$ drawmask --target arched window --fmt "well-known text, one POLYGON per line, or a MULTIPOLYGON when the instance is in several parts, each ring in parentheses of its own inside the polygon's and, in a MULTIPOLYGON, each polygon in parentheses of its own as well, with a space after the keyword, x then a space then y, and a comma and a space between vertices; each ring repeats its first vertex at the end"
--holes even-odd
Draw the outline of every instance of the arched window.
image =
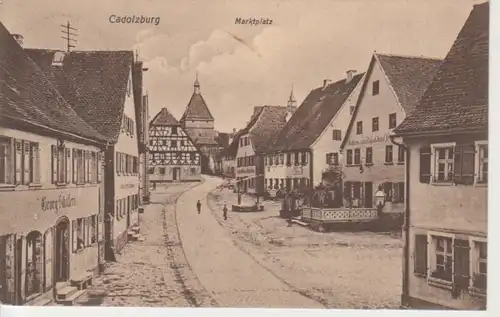
POLYGON ((26 240, 26 296, 28 297, 31 295, 41 292, 41 287, 43 272, 43 266, 42 262, 43 256, 43 251, 42 234, 37 231, 32 231, 27 235, 26 240))

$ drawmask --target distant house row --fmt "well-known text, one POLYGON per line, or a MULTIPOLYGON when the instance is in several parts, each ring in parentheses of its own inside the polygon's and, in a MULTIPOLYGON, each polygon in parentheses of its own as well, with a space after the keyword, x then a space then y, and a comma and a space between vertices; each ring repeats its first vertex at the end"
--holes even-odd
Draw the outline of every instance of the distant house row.
POLYGON ((338 177, 330 208, 343 207, 368 209, 375 208, 375 192, 383 192, 382 212, 404 214, 404 259, 402 305, 416 308, 437 308, 472 309, 484 308, 486 304, 487 250, 488 117, 488 66, 489 6, 487 2, 475 6, 444 60, 429 58, 374 53, 365 74, 347 70, 346 77, 333 83, 326 79, 322 86, 312 90, 295 111, 293 92, 286 107, 265 106, 256 108, 247 126, 236 133, 232 142, 221 154, 221 166, 232 168, 240 191, 260 195, 275 195, 278 188, 289 192, 294 189, 309 191, 328 182, 332 173, 338 177))
POLYGON ((143 93, 143 65, 133 55, 133 51, 79 51, 65 52, 56 50, 23 48, 23 36, 11 34, 0 22, 0 142, 0 301, 5 304, 26 305, 42 305, 53 299, 70 303, 82 293, 94 274, 98 274, 105 261, 114 260, 114 256, 134 235, 129 230, 138 226, 138 211, 147 192, 147 169, 145 140, 147 140, 147 97, 143 93))

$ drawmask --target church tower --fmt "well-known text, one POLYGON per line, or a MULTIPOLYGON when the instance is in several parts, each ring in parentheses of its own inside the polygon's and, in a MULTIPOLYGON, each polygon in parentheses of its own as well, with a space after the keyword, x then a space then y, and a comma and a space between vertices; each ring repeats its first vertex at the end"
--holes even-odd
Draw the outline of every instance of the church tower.
POLYGON ((293 84, 292 87, 289 98, 287 102, 286 122, 287 121, 291 118, 291 117, 297 108, 297 103, 294 95, 293 88, 293 84))

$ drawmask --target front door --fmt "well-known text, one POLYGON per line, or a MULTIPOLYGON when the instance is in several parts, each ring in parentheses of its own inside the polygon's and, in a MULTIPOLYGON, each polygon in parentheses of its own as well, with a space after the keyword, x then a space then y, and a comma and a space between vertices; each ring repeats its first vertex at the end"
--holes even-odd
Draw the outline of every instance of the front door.
POLYGON ((373 208, 373 183, 371 182, 365 182, 365 200, 364 198, 365 204, 364 208, 373 208))
POLYGON ((69 280, 69 257, 70 253, 69 246, 69 221, 66 219, 62 219, 56 226, 55 254, 55 282, 63 282, 69 280))
POLYGON ((178 167, 174 168, 173 169, 173 178, 174 182, 176 180, 178 180, 180 172, 180 168, 176 168, 178 167))

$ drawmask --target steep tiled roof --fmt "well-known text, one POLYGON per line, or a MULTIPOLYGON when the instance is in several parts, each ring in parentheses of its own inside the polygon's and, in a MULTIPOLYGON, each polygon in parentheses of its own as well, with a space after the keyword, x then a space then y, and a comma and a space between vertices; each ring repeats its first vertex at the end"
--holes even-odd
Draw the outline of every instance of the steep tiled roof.
POLYGON ((180 124, 171 113, 170 113, 166 107, 163 107, 150 122, 150 126, 154 125, 173 126, 180 126, 180 124))
POLYGON ((249 127, 248 132, 251 136, 252 142, 256 153, 260 153, 267 150, 269 146, 273 144, 279 131, 285 126, 286 122, 285 118, 287 109, 286 107, 274 106, 264 106, 260 111, 258 115, 254 115, 255 119, 255 123, 249 127))
POLYGON ((394 91, 398 102, 405 111, 405 115, 409 115, 415 108, 420 98, 432 81, 442 61, 442 60, 435 58, 393 55, 387 54, 374 53, 372 57, 365 77, 362 85, 360 95, 357 101, 352 118, 349 123, 346 134, 341 143, 341 148, 343 148, 348 140, 361 104, 373 69, 375 67, 375 63, 379 63, 390 85, 394 91))
POLYGON ((200 136, 198 137, 194 137, 193 139, 195 144, 199 146, 208 145, 208 146, 212 146, 219 145, 213 138, 209 137, 200 136))
POLYGON ((382 68, 397 96, 399 102, 407 114, 411 113, 426 89, 432 81, 442 61, 441 59, 437 59, 421 57, 398 56, 378 53, 375 55, 378 59, 382 68))
POLYGON ((274 143, 269 147, 268 151, 274 152, 292 150, 304 150, 309 148, 321 134, 348 98, 365 73, 354 76, 348 83, 343 79, 329 85, 324 89, 322 87, 312 90, 284 127, 279 133, 274 143))
POLYGON ((65 56, 62 69, 54 70, 50 67, 50 63, 56 51, 52 50, 32 49, 24 49, 40 67, 46 71, 47 76, 50 76, 65 98, 70 103, 77 114, 90 124, 93 128, 113 141, 117 141, 121 126, 125 99, 127 94, 127 86, 133 62, 133 51, 73 51, 65 56))
POLYGON ((209 110, 201 94, 195 92, 192 96, 180 121, 191 120, 214 120, 214 119, 209 110))
POLYGON ((63 133, 67 133, 102 142, 107 141, 106 137, 96 131, 80 117, 76 113, 59 92, 57 88, 46 75, 23 50, 1 22, 0 25, 0 69, 0 117, 4 120, 10 120, 39 126, 63 133))
POLYGON ((224 149, 220 154, 220 156, 226 156, 235 157, 237 153, 238 145, 240 136, 245 133, 243 128, 237 132, 235 134, 232 141, 227 148, 224 149))
POLYGON ((482 129, 487 130, 488 124, 488 97, 489 15, 489 3, 475 5, 469 16, 437 73, 433 82, 427 89, 415 111, 409 116, 394 130, 397 134, 439 131, 447 131, 471 129, 482 129))

